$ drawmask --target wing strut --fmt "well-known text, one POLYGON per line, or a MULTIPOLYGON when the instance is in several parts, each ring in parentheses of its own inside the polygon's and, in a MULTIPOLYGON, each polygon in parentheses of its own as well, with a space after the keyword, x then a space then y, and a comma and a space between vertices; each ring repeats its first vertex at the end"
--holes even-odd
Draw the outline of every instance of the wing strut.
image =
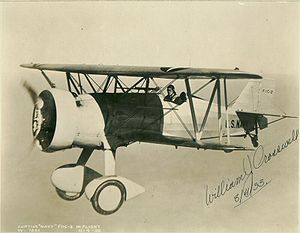
POLYGON ((209 101, 209 103, 205 113, 201 126, 200 130, 197 136, 197 141, 200 141, 203 133, 204 127, 205 127, 209 112, 210 112, 210 110, 215 94, 216 91, 218 86, 216 81, 209 101))
POLYGON ((225 101, 226 117, 227 133, 227 144, 230 144, 230 134, 228 114, 228 106, 227 93, 226 78, 224 78, 224 93, 225 101))
POLYGON ((72 91, 71 83, 72 85, 75 89, 77 94, 79 95, 80 94, 87 93, 87 91, 82 87, 80 75, 78 72, 77 76, 78 74, 78 80, 76 80, 76 78, 72 76, 73 75, 69 72, 66 72, 67 82, 68 88, 71 93, 72 91))
POLYGON ((220 79, 218 79, 216 80, 217 88, 217 101, 218 117, 218 126, 219 138, 219 142, 223 141, 222 140, 222 121, 221 104, 221 92, 220 83, 220 79))
POLYGON ((68 87, 70 92, 72 92, 70 83, 72 83, 72 84, 75 89, 77 94, 81 94, 80 93, 73 79, 72 80, 72 76, 71 76, 70 72, 66 72, 68 87))
POLYGON ((107 78, 104 89, 103 88, 103 93, 106 93, 111 83, 111 76, 109 75, 108 74, 107 78))
POLYGON ((191 88, 189 82, 189 80, 187 79, 185 79, 186 88, 187 90, 187 94, 189 102, 191 114, 193 123, 195 138, 197 138, 197 134, 198 130, 197 121, 195 111, 192 97, 191 88))
POLYGON ((78 72, 78 85, 80 89, 80 94, 83 94, 83 87, 82 86, 80 74, 78 72))
POLYGON ((203 85, 202 86, 192 93, 193 97, 196 97, 194 95, 198 93, 199 91, 203 89, 213 81, 216 80, 214 78, 212 79, 203 85))
POLYGON ((41 72, 44 77, 48 83, 51 87, 51 88, 55 88, 55 86, 56 88, 55 83, 51 82, 51 81, 48 76, 47 76, 43 70, 41 70, 41 72))
POLYGON ((97 92, 90 80, 88 75, 84 73, 84 75, 89 84, 92 89, 94 93, 98 93, 97 92))
MULTIPOLYGON (((222 143, 223 130, 222 121, 222 113, 221 102, 222 104, 221 97, 221 84, 220 77, 216 77, 209 82, 205 85, 205 86, 211 82, 211 81, 215 80, 215 84, 205 113, 199 132, 198 134, 197 132, 197 141, 200 141, 206 124, 211 107, 212 104, 217 91, 217 106, 218 124, 219 142, 222 143)), ((226 78, 224 78, 224 91, 225 105, 226 113, 227 133, 227 144, 230 144, 229 120, 228 117, 228 104, 227 93, 226 78)))
POLYGON ((121 92, 125 93, 125 90, 120 82, 119 78, 117 77, 119 76, 114 76, 115 80, 116 80, 116 84, 115 91, 116 92, 118 87, 119 85, 119 88, 123 91, 121 92))
POLYGON ((140 79, 125 92, 126 93, 128 93, 133 89, 145 79, 143 78, 140 79))

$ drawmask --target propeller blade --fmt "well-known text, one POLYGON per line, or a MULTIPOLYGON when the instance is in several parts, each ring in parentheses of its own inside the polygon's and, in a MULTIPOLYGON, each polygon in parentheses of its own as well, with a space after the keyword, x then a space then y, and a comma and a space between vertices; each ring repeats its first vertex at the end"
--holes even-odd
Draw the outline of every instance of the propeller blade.
POLYGON ((29 149, 30 152, 33 150, 36 144, 37 139, 34 138, 31 143, 29 149))
MULTIPOLYGON (((35 106, 35 107, 42 108, 43 104, 42 100, 38 97, 38 93, 36 91, 29 82, 25 81, 22 81, 22 85, 26 90, 30 97, 32 101, 35 106)), ((30 154, 29 155, 31 154, 34 148, 38 143, 37 135, 35 135, 32 141, 28 147, 26 155, 30 154)))
POLYGON ((26 161, 30 161, 32 158, 33 151, 35 147, 37 139, 33 139, 31 143, 28 146, 24 152, 24 154, 20 159, 20 163, 24 163, 26 161))
POLYGON ((27 82, 25 80, 23 83, 23 87, 26 89, 30 96, 32 100, 33 104, 35 104, 36 103, 38 99, 38 95, 34 88, 27 82))

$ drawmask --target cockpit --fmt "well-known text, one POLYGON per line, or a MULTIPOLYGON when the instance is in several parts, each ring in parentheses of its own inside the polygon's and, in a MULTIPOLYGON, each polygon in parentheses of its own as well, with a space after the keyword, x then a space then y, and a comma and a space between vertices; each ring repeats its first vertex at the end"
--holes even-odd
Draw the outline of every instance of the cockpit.
POLYGON ((174 104, 180 105, 187 101, 186 93, 184 92, 180 92, 182 93, 178 96, 175 90, 175 86, 173 85, 169 85, 167 88, 167 93, 169 93, 165 96, 164 101, 169 102, 176 103, 174 104))

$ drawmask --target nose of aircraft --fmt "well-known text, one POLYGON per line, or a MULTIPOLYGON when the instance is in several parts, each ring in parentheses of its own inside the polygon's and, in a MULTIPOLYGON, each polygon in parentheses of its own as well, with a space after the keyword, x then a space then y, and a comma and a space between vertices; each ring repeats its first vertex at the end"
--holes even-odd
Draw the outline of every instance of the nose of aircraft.
POLYGON ((49 152, 75 147, 90 147, 100 149, 102 149, 105 138, 104 129, 105 125, 102 113, 96 101, 88 94, 75 96, 70 92, 63 90, 52 88, 52 89, 42 91, 37 98, 34 109, 32 119, 32 133, 37 145, 42 151, 49 152))

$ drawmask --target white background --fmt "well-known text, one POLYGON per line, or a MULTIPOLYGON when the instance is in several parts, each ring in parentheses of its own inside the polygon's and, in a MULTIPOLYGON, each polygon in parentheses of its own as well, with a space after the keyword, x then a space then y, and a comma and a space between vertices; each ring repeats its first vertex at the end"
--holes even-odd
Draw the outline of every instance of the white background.
MULTIPOLYGON (((63 164, 75 162, 81 150, 76 149, 50 154, 46 154, 35 149, 30 152, 32 102, 21 85, 21 80, 27 80, 39 91, 49 87, 38 71, 24 69, 18 66, 23 63, 71 63, 164 66, 186 66, 230 69, 236 67, 246 71, 262 74, 266 77, 275 79, 277 87, 276 104, 287 113, 298 115, 299 29, 299 3, 259 3, 143 2, 114 2, 62 3, 0 3, 1 45, 2 118, 1 161, 1 226, 3 231, 16 231, 18 225, 31 224, 98 224, 103 231, 269 231, 295 231, 297 222, 298 184, 298 144, 294 143, 261 170, 260 175, 273 180, 269 185, 244 205, 234 209, 233 195, 240 189, 227 194, 208 208, 205 204, 205 185, 214 186, 227 177, 233 179, 242 172, 242 161, 248 153, 236 152, 229 154, 181 148, 176 150, 172 147, 147 144, 137 144, 118 150, 117 173, 146 187, 146 193, 126 203, 115 215, 99 216, 84 197, 74 202, 66 202, 58 198, 50 182, 50 175, 55 168, 63 164)), ((285 120, 261 133, 261 142, 268 152, 289 137, 292 129, 298 129, 298 121, 285 120)), ((90 164, 93 168, 103 169, 102 152, 96 152, 90 164)), ((54 78, 57 85, 65 86, 65 80, 54 78)), ((232 89, 232 96, 242 89, 232 89)))

